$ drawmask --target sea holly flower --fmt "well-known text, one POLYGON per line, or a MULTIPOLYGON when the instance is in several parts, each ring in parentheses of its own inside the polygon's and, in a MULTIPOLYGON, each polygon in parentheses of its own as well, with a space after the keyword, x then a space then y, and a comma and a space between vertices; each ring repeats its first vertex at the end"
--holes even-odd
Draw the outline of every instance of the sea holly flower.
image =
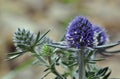
POLYGON ((106 34, 106 30, 102 27, 97 25, 93 25, 94 35, 94 42, 96 46, 104 45, 105 44, 109 41, 109 37, 107 33, 106 34))
POLYGON ((72 21, 69 25, 69 26, 67 30, 66 38, 67 42, 70 47, 81 48, 82 46, 89 47, 93 47, 94 45, 94 41, 93 37, 94 39, 94 34, 93 27, 90 21, 86 18, 82 16, 77 16, 76 18, 72 20, 72 21))
POLYGON ((40 48, 41 47, 46 43, 50 43, 52 41, 50 39, 46 37, 46 34, 51 30, 49 30, 45 33, 42 35, 41 36, 39 31, 37 34, 35 34, 33 33, 24 29, 19 29, 15 32, 14 37, 14 42, 17 49, 24 51, 30 51, 34 49, 36 47, 40 48))
POLYGON ((17 49, 22 50, 27 50, 33 45, 35 41, 35 37, 34 33, 33 33, 29 31, 27 31, 24 29, 20 30, 22 29, 18 29, 15 33, 14 36, 14 40, 13 40, 17 49))

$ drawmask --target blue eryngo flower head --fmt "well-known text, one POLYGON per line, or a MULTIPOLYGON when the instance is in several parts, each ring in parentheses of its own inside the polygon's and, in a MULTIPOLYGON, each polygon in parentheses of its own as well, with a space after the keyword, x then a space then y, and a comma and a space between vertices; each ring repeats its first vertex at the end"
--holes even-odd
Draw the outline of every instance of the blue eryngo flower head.
POLYGON ((67 30, 66 38, 67 42, 70 47, 80 48, 84 46, 85 47, 93 47, 94 45, 94 33, 92 25, 90 21, 86 18, 82 16, 77 16, 76 18, 72 20, 72 21, 69 25, 68 29, 67 30))
POLYGON ((102 27, 97 25, 93 25, 94 35, 94 44, 97 46, 103 45, 107 43, 109 41, 109 37, 107 33, 106 34, 106 30, 102 27))
POLYGON ((29 31, 28 31, 24 29, 20 30, 22 29, 19 29, 15 32, 14 37, 14 42, 17 49, 22 50, 27 50, 34 44, 35 40, 35 35, 29 31))
POLYGON ((47 43, 51 43, 52 42, 51 39, 50 40, 47 36, 46 38, 46 34, 51 30, 49 30, 45 33, 42 35, 41 36, 39 31, 37 34, 35 34, 27 30, 23 29, 19 29, 15 32, 14 37, 14 41, 16 48, 21 50, 24 51, 31 51, 32 49, 36 49, 37 50, 43 46, 43 45, 47 43))

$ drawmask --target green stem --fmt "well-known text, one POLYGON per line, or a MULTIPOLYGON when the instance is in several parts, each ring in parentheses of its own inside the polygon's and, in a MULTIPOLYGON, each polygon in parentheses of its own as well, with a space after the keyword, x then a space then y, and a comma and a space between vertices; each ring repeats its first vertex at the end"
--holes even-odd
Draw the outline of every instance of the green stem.
MULTIPOLYGON (((47 66, 49 66, 45 59, 43 57, 39 56, 35 50, 31 50, 31 51, 34 55, 34 56, 40 60, 40 62, 46 63, 45 64, 45 66, 49 67, 47 66)), ((59 73, 58 72, 55 67, 56 66, 52 66, 51 68, 51 72, 61 79, 66 79, 59 73)), ((51 57, 48 57, 48 61, 50 65, 52 64, 51 59, 51 57)))
POLYGON ((84 55, 84 48, 82 49, 78 52, 77 51, 78 59, 77 57, 78 61, 79 69, 78 68, 79 74, 79 79, 85 79, 85 68, 84 55))
POLYGON ((53 73, 60 79, 66 79, 59 73, 58 72, 54 66, 53 68, 51 68, 52 73, 53 73))
MULTIPOLYGON (((54 74, 61 79, 65 79, 56 69, 54 64, 52 67, 51 65, 51 69, 50 67, 52 73, 54 74)), ((48 61, 50 65, 54 63, 51 62, 51 57, 49 55, 48 60, 48 61)))
POLYGON ((45 66, 48 66, 48 64, 44 58, 40 56, 39 57, 39 53, 38 55, 37 52, 35 50, 31 50, 31 51, 34 55, 40 62, 44 63, 45 66))
POLYGON ((49 74, 51 73, 49 72, 44 75, 43 76, 41 79, 43 79, 49 74))
POLYGON ((48 56, 48 61, 50 65, 52 64, 51 60, 51 56, 48 56))

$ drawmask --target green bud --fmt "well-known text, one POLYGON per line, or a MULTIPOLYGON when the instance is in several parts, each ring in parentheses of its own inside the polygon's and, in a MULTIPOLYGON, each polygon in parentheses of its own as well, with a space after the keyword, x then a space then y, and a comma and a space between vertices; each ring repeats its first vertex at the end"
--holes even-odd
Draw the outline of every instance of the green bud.
POLYGON ((53 54, 54 48, 47 45, 44 45, 42 48, 42 52, 41 52, 43 56, 47 56, 45 57, 52 56, 54 53, 53 54))

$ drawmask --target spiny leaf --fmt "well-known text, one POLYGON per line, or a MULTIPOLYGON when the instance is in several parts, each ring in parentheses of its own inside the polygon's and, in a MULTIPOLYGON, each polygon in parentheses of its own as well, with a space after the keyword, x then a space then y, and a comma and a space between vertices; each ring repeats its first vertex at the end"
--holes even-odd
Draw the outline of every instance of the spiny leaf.
POLYGON ((35 65, 39 63, 40 61, 37 59, 33 61, 32 64, 33 65, 35 65))
POLYGON ((89 58, 93 55, 94 51, 90 51, 87 56, 87 58, 89 58))
POLYGON ((90 61, 101 61, 106 59, 102 58, 100 59, 94 59, 90 61))
POLYGON ((8 60, 12 60, 20 56, 26 52, 27 51, 21 51, 23 52, 18 52, 10 53, 9 52, 8 57, 9 55, 8 60))
POLYGON ((102 78, 104 79, 108 79, 109 75, 110 77, 111 72, 111 71, 102 78))
POLYGON ((105 51, 105 53, 120 53, 120 50, 116 50, 114 51, 105 51))
POLYGON ((100 76, 104 76, 108 70, 110 68, 106 67, 104 68, 99 70, 97 74, 95 75, 100 76))
POLYGON ((10 56, 8 60, 12 60, 22 55, 23 54, 19 54, 11 56, 10 56))
POLYGON ((69 51, 73 52, 80 51, 80 49, 73 48, 69 48, 69 47, 64 45, 64 46, 52 44, 48 44, 48 46, 52 46, 53 47, 58 48, 69 51))
POLYGON ((39 31, 35 40, 35 44, 34 42, 35 46, 39 41, 40 35, 40 31, 39 31))
POLYGON ((42 35, 38 41, 39 41, 45 37, 50 31, 49 29, 47 32, 42 35))
POLYGON ((59 56, 58 58, 56 58, 55 62, 58 62, 60 58, 59 56))
POLYGON ((49 72, 44 75, 42 75, 44 76, 40 78, 43 79, 50 73, 52 72, 49 72))
POLYGON ((106 49, 111 48, 120 44, 120 41, 118 41, 118 42, 106 45, 98 46, 97 45, 96 49, 106 49))
POLYGON ((51 69, 49 68, 48 68, 43 71, 45 72, 49 70, 51 69))
POLYGON ((46 66, 48 66, 48 64, 43 57, 42 58, 39 54, 33 53, 34 56, 38 58, 41 63, 42 64, 46 66))
POLYGON ((11 56, 16 55, 21 53, 23 52, 11 52, 13 53, 8 53, 8 56, 11 56))
POLYGON ((95 64, 97 63, 93 61, 89 61, 86 63, 95 64))

